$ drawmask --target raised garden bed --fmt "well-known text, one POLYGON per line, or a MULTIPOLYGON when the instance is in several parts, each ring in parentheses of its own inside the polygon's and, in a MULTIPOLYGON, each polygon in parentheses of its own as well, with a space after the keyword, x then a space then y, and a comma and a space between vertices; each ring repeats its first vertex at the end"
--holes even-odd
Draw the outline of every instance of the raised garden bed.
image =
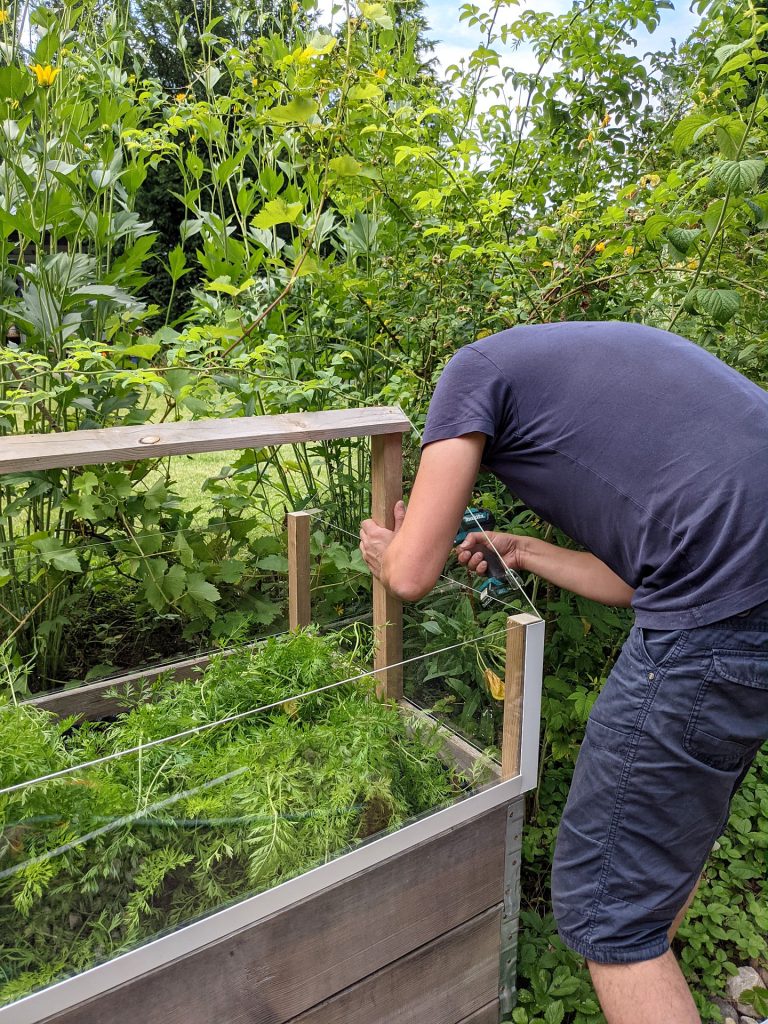
MULTIPOLYGON (((216 721, 266 703, 290 701, 268 711, 252 736, 240 720, 219 744, 216 764, 200 749, 190 761, 168 762, 165 743, 141 752, 142 787, 155 783, 159 798, 175 800, 139 826, 156 844, 139 867, 118 850, 101 868, 114 911, 97 918, 104 937, 54 954, 57 970, 35 980, 50 985, 0 1010, 0 1024, 134 1022, 261 1022, 265 1024, 409 1021, 442 1024, 497 1021, 513 1001, 522 794, 535 783, 543 623, 527 615, 509 621, 503 762, 484 783, 469 777, 488 760, 443 727, 424 748, 424 715, 401 697, 399 606, 379 589, 374 591, 374 626, 378 633, 375 675, 386 704, 372 699, 364 682, 306 698, 306 674, 286 672, 261 687, 256 704, 235 659, 211 665, 203 682, 170 684, 173 698, 136 708, 113 726, 84 725, 57 750, 49 748, 52 768, 30 763, 21 780, 59 770, 60 758, 95 760, 138 735, 137 745, 181 731, 213 714, 216 721), (349 752, 365 731, 349 717, 347 734, 340 724, 347 704, 368 720, 368 733, 378 734, 376 769, 370 777, 349 752), (303 797, 265 814, 262 801, 268 766, 274 789, 291 781, 303 797), (342 734, 348 756, 333 766, 333 742, 323 748, 322 728, 342 734), (173 844, 164 837, 162 815, 186 822, 173 844), (249 856, 271 829, 286 833, 275 849, 263 841, 254 863, 249 856), (208 788, 227 765, 243 774, 208 788), (236 835, 231 854, 220 847, 229 827, 236 835), (208 702, 208 711, 181 699, 187 693, 208 702), (259 747, 248 768, 239 755, 259 747), (213 806, 222 784, 229 798, 213 806), (174 799, 197 784, 203 792, 174 799), (259 762, 250 787, 241 784, 259 762), (329 816, 345 826, 328 830, 329 816), (330 813, 318 803, 330 794, 330 813), (54 981, 61 969, 75 976, 54 981), (270 746, 273 727, 282 740, 270 746), (167 716, 175 709, 180 717, 174 725, 167 716)), ((36 939, 47 954, 62 920, 82 938, 97 933, 91 907, 101 891, 84 863, 68 910, 47 906, 48 919, 36 939)), ((79 825, 98 812, 127 758, 119 758, 38 785, 42 802, 68 779, 83 811, 79 825)), ((388 409, 379 426, 390 434, 374 445, 374 515, 393 505, 399 486, 399 437, 395 411, 388 409)), ((301 525, 292 529, 291 616, 295 625, 308 618, 301 525)), ((97 461, 136 458, 136 447, 112 445, 106 430, 96 441, 75 437, 76 457, 97 461)), ((195 438, 183 450, 221 446, 221 425, 195 423, 195 438)), ((98 702, 114 713, 115 698, 84 688, 83 718, 98 718, 98 702)), ((274 424, 236 421, 252 445, 267 435, 274 444, 274 424)), ((132 775, 117 803, 124 817, 134 812, 138 780, 132 775)), ((36 699, 33 715, 46 707, 61 710, 63 695, 36 699)), ((66 711, 78 713, 78 691, 68 692, 66 711)), ((278 647, 271 648, 263 666, 280 662, 278 647)), ((111 853, 106 833, 96 838, 105 857, 111 853)), ((171 744, 191 754, 190 739, 171 744)), ((36 839, 21 858, 37 855, 36 839)), ((335 642, 311 640, 330 652, 335 642)), ((55 815, 71 811, 60 799, 55 815)), ((326 663, 322 676, 340 674, 326 663)), ((229 429, 223 443, 237 447, 229 429)), ((45 906, 45 895, 28 894, 45 906)))

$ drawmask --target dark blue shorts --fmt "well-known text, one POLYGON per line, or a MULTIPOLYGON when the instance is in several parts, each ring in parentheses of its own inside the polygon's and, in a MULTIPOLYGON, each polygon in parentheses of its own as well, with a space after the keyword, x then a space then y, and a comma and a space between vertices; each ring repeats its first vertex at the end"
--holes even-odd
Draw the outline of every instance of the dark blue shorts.
POLYGON ((708 626, 688 630, 662 631, 634 627, 591 713, 558 836, 552 878, 554 912, 561 937, 569 948, 598 963, 629 963, 658 957, 668 949, 667 931, 689 895, 717 837, 725 828, 731 799, 768 734, 768 607, 768 603, 749 612, 708 626))

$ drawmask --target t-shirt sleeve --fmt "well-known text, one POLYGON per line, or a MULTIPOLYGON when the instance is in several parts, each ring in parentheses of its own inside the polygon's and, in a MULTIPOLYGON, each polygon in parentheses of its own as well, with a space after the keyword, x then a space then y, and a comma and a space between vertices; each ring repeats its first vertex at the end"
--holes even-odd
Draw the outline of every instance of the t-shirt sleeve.
POLYGON ((456 353, 448 362, 439 379, 430 403, 422 439, 422 448, 429 443, 480 431, 488 436, 484 455, 489 455, 502 424, 506 423, 511 415, 513 403, 508 383, 494 363, 468 345, 456 353))

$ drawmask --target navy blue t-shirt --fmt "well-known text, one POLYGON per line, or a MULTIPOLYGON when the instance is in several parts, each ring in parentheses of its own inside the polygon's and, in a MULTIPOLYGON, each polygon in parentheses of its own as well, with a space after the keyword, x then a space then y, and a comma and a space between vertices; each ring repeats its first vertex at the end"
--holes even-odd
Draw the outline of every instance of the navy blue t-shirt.
POLYGON ((637 324, 572 322, 513 328, 464 347, 452 357, 439 380, 429 410, 422 444, 478 431, 488 435, 482 463, 534 511, 600 558, 635 590, 633 604, 638 625, 664 629, 706 625, 768 600, 768 393, 701 348, 677 335, 637 324))

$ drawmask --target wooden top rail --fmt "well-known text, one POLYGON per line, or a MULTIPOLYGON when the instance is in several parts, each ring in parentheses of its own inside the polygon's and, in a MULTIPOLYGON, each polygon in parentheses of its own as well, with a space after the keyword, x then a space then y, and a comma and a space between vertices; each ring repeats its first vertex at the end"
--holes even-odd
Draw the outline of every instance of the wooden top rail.
POLYGON ((412 429, 409 420, 398 407, 373 407, 306 413, 224 419, 210 419, 41 434, 14 435, 0 438, 0 474, 128 461, 165 456, 240 449, 353 437, 404 433, 412 429))

